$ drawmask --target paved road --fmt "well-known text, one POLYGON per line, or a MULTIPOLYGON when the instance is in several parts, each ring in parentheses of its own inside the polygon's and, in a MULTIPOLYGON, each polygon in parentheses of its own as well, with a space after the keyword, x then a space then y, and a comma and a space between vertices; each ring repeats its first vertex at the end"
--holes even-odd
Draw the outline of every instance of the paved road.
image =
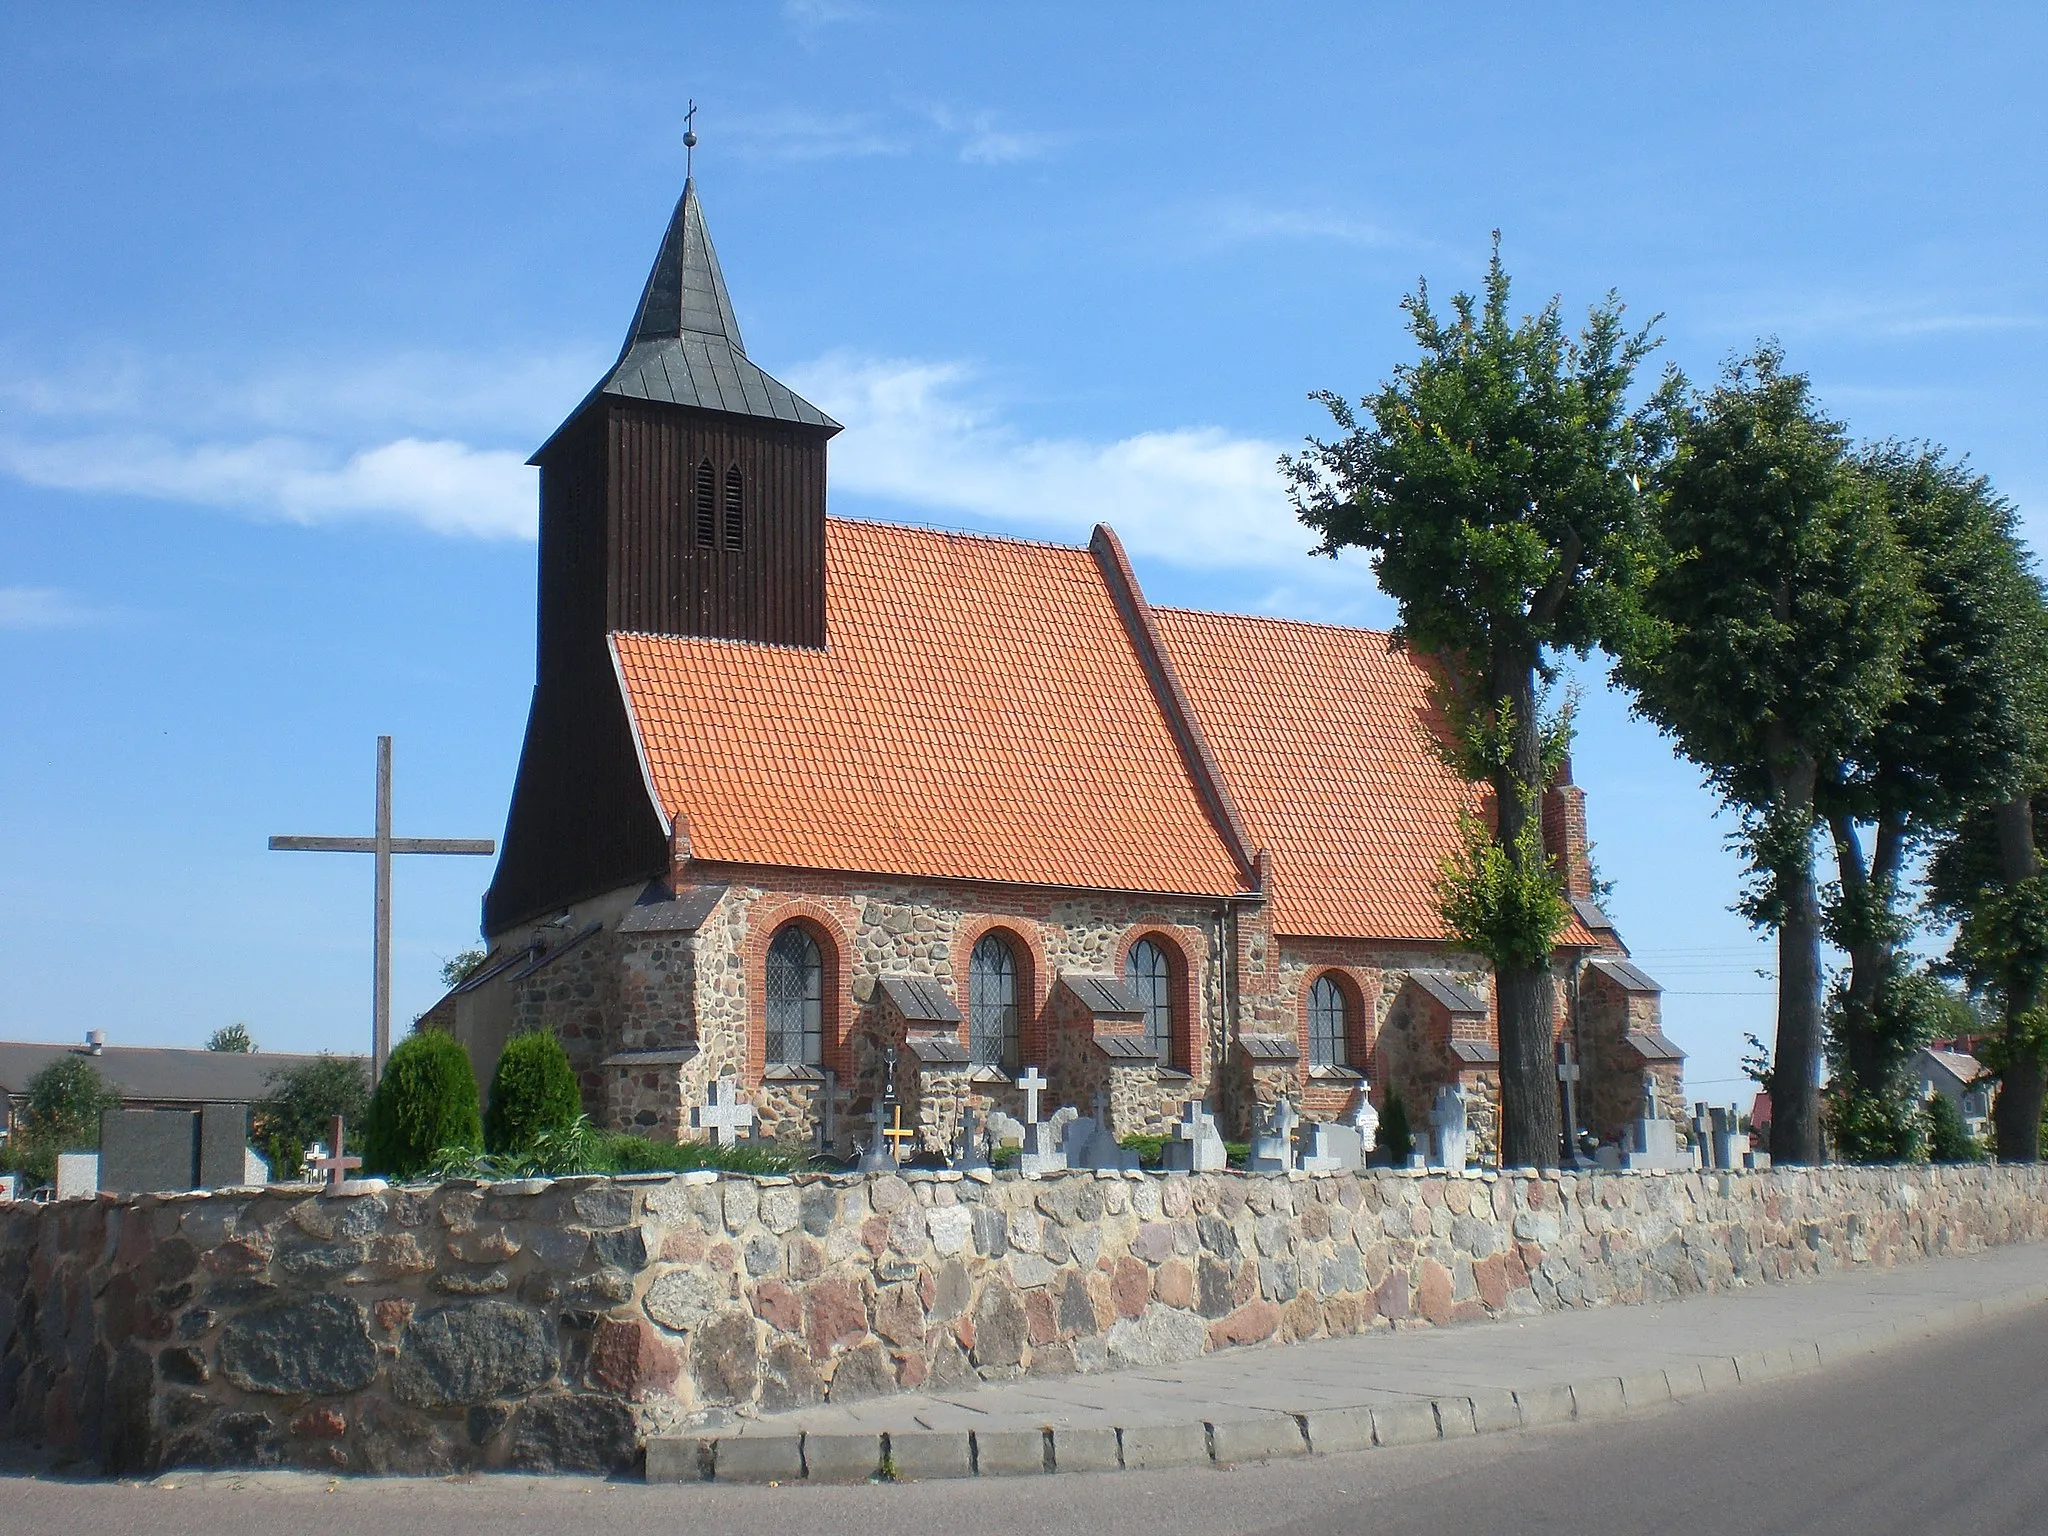
POLYGON ((550 1536, 582 1528, 608 1536, 853 1531, 908 1536, 1113 1530, 1122 1536, 1441 1530, 1657 1534, 1683 1528, 1776 1533, 2035 1533, 2048 1531, 2048 1307, 2034 1307, 1991 1324, 1792 1379, 1693 1400, 1613 1424, 1588 1424, 1260 1467, 843 1488, 659 1487, 571 1478, 340 1482, 285 1474, 174 1476, 138 1486, 0 1478, 0 1536, 354 1536, 388 1531, 409 1536, 550 1536))

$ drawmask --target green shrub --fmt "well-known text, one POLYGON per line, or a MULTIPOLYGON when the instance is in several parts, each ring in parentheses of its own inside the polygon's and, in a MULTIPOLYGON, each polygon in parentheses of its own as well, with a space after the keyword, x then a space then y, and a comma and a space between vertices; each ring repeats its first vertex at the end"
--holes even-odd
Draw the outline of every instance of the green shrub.
POLYGON ((1946 1097, 1937 1093, 1927 1100, 1921 1111, 1929 1159, 1935 1163, 1969 1163, 1984 1161, 1986 1154, 1983 1145, 1971 1135, 1956 1105, 1946 1097))
POLYGON ((1413 1154, 1414 1141, 1404 1097, 1399 1091, 1390 1087, 1386 1094, 1377 1132, 1375 1151, 1382 1161, 1394 1167, 1406 1166, 1413 1154))
POLYGON ((562 1131, 575 1124, 583 1112, 577 1077, 559 1041, 551 1033, 531 1032, 513 1037, 502 1052, 490 1087, 489 1104, 483 1127, 485 1147, 495 1155, 529 1150, 543 1133, 562 1131))
POLYGON ((1119 1147, 1137 1154, 1141 1166, 1147 1168, 1162 1167, 1164 1146, 1172 1138, 1162 1135, 1134 1135, 1119 1139, 1119 1147))
POLYGON ((361 1154, 370 1092, 368 1070, 363 1060, 322 1053, 313 1060, 269 1076, 270 1094, 255 1105, 253 1135, 263 1144, 275 1178, 286 1181, 299 1176, 305 1149, 315 1143, 325 1144, 330 1140, 332 1119, 337 1115, 344 1117, 346 1149, 361 1154))
POLYGON ((1249 1141, 1232 1141, 1225 1139, 1224 1144, 1228 1164, 1233 1167, 1244 1168, 1249 1165, 1250 1145, 1249 1141))
POLYGON ((12 1136, 0 1149, 0 1171, 18 1172, 26 1189, 54 1181, 57 1156, 64 1151, 92 1151, 99 1146, 101 1113, 120 1106, 120 1095, 109 1087, 89 1059, 67 1054, 30 1077, 21 1103, 16 1110, 12 1136))
POLYGON ((482 1135, 476 1088, 466 1049, 450 1035, 438 1030, 422 1029, 405 1038, 393 1051, 370 1102, 364 1145, 364 1172, 411 1178, 432 1166, 438 1154, 452 1148, 481 1148, 482 1135))

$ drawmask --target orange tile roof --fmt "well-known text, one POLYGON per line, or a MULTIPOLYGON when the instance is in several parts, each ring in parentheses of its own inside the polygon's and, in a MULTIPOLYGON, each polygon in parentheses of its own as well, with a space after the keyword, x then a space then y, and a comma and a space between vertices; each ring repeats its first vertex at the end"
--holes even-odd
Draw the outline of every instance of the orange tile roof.
POLYGON ((1433 888, 1443 856, 1456 849, 1459 808, 1478 808, 1477 794, 1428 751, 1423 733, 1435 720, 1425 667, 1409 653, 1393 651, 1384 632, 1175 609, 1154 609, 1154 619, 1194 712, 1237 802, 1252 843, 1270 853, 1272 927, 1287 935, 1436 940, 1444 935, 1433 888))
POLYGON ((1235 858, 1208 815, 1093 556, 1086 549, 828 518, 826 650, 623 633, 612 639, 653 788, 669 817, 681 816, 697 860, 1098 889, 1224 894, 1243 889, 1235 858))

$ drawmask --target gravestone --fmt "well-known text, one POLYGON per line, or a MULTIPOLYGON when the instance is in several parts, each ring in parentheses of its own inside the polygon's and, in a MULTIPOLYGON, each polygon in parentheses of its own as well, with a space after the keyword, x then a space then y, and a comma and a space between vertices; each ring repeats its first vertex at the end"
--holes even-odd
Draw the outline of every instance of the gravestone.
POLYGON ((1213 1117, 1200 1100, 1189 1100, 1175 1125, 1173 1138, 1164 1145, 1162 1156, 1163 1166, 1170 1170, 1201 1172, 1221 1171, 1227 1167, 1228 1154, 1213 1117))
POLYGON ((1021 1146, 1024 1140, 1024 1123, 999 1110, 990 1110, 986 1119, 987 1142, 991 1150, 1001 1147, 1021 1146))
POLYGON ((1362 1170, 1365 1162, 1366 1145, 1360 1133, 1354 1126, 1340 1122, 1304 1125, 1306 1136, 1301 1138, 1300 1166, 1306 1173, 1362 1170))
POLYGON ((100 1156, 98 1152, 67 1152, 58 1154, 55 1181, 55 1198, 59 1200, 94 1198, 98 1192, 100 1156))
POLYGON ((1097 1094, 1096 1099, 1096 1116, 1077 1116, 1067 1124, 1060 1144, 1069 1169, 1133 1171, 1140 1167, 1137 1155, 1121 1147, 1110 1124, 1106 1094, 1097 1094))
POLYGON ((247 1107, 239 1104, 207 1104, 196 1110, 157 1109, 151 1110, 110 1109, 102 1114, 98 1188, 115 1194, 166 1193, 237 1186, 248 1182, 247 1107))
POLYGON ((822 1156, 832 1156, 837 1136, 836 1109, 836 1073, 830 1068, 823 1070, 821 1079, 812 1087, 812 1106, 817 1152, 822 1156))
POLYGON ((1294 1171, 1296 1167, 1293 1133, 1300 1117, 1289 1099, 1282 1095, 1271 1107, 1264 1127, 1254 1137, 1250 1148, 1249 1166, 1252 1172, 1283 1173, 1294 1171))
POLYGON ((1459 1173, 1466 1167, 1469 1151, 1468 1099, 1462 1088, 1455 1085, 1445 1085, 1439 1088, 1430 1112, 1436 1167, 1459 1173))
POLYGON ((0 1174, 0 1204, 11 1203, 18 1199, 19 1178, 15 1173, 0 1174))
POLYGON ((1676 1140, 1676 1126, 1658 1113, 1658 1101, 1654 1084, 1646 1081, 1642 1116, 1629 1129, 1624 1164, 1631 1171, 1677 1171, 1690 1169, 1696 1165, 1690 1152, 1681 1153, 1676 1140))
POLYGON ((896 1166, 892 1145, 887 1136, 889 1111, 893 1104, 886 1097, 876 1096, 871 1105, 869 1134, 856 1165, 856 1171, 864 1173, 894 1172, 896 1166))
POLYGON ((971 1104, 963 1105, 960 1112, 957 1151, 949 1165, 952 1169, 963 1172, 987 1170, 991 1165, 983 1143, 983 1131, 979 1116, 971 1104))
POLYGON ((1379 1117, 1371 1102, 1368 1083, 1362 1079, 1355 1088, 1353 1100, 1342 1122, 1358 1132, 1364 1147, 1369 1154, 1376 1146, 1379 1122, 1379 1117))
POLYGON ((693 1128, 710 1130, 714 1145, 727 1148, 737 1145, 742 1131, 755 1120, 755 1112, 751 1105, 739 1099, 736 1081, 730 1078, 719 1078, 710 1085, 708 1103, 692 1108, 691 1119, 693 1128))

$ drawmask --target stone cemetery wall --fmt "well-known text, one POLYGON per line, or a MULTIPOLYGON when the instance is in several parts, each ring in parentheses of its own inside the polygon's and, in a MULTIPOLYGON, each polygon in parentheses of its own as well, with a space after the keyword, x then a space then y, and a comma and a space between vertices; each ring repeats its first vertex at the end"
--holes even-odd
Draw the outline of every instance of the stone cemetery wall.
POLYGON ((370 1472, 440 1473, 470 1467, 605 1469, 630 1466, 643 1435, 908 1389, 1168 1362, 1222 1348, 1668 1298, 1865 1264, 1880 1266, 2048 1235, 2048 1169, 1976 1167, 1685 1174, 1067 1174, 1040 1179, 949 1173, 773 1179, 690 1175, 411 1187, 337 1198, 290 1187, 0 1208, 0 1432, 120 1473, 177 1465, 290 1465, 370 1472))

